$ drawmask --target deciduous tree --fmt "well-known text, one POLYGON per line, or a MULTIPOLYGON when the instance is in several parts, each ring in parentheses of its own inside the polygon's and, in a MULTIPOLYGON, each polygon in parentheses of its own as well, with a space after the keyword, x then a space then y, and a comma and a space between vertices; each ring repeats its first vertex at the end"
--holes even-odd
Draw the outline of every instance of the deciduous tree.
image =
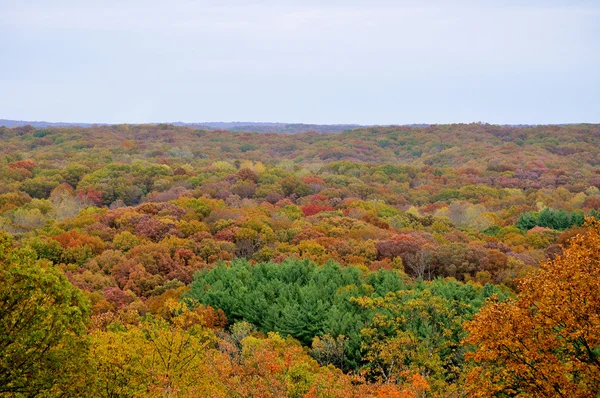
POLYGON ((600 223, 593 221, 585 233, 571 240, 571 245, 553 260, 542 264, 539 271, 522 279, 518 299, 505 302, 491 302, 467 325, 470 335, 466 342, 476 347, 476 351, 470 355, 476 365, 468 375, 468 384, 472 395, 481 397, 515 395, 577 397, 594 397, 600 389, 600 223))

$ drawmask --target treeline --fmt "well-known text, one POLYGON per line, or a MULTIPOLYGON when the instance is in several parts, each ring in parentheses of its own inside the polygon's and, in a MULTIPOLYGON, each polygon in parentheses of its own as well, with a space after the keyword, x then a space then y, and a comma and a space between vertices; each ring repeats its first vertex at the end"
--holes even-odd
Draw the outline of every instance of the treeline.
POLYGON ((87 164, 108 157, 114 162, 130 162, 134 159, 151 159, 158 161, 194 163, 204 159, 230 161, 240 160, 263 161, 270 158, 275 163, 285 160, 300 163, 320 164, 343 160, 355 162, 380 164, 385 163, 458 169, 474 169, 485 175, 500 177, 498 183, 538 188, 559 185, 566 185, 591 179, 598 167, 598 125, 588 124, 561 126, 542 126, 516 127, 475 124, 457 124, 453 125, 371 127, 331 134, 310 132, 292 135, 231 132, 224 130, 198 130, 170 125, 127 125, 36 129, 30 126, 7 128, 0 127, 0 135, 5 145, 1 152, 11 154, 13 160, 20 155, 30 159, 33 153, 41 154, 40 160, 61 160, 56 155, 69 155, 70 160, 87 164), (94 157, 75 152, 91 148, 95 150, 94 157))

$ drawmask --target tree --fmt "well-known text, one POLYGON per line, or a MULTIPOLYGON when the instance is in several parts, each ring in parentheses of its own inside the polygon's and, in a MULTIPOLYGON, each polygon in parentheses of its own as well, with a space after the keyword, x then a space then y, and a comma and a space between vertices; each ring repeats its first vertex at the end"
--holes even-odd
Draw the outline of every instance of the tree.
POLYGON ((251 181, 255 183, 257 183, 259 179, 259 175, 249 168, 246 167, 239 170, 237 174, 239 179, 246 181, 251 181))
POLYGON ((69 185, 64 183, 54 189, 51 193, 49 199, 53 206, 55 218, 58 220, 62 220, 69 217, 74 217, 84 208, 92 202, 75 197, 74 189, 69 185))
POLYGON ((385 297, 353 299, 359 306, 380 311, 361 333, 364 358, 367 362, 365 368, 369 376, 386 383, 402 384, 412 380, 414 375, 421 375, 427 382, 437 384, 439 388, 447 388, 446 379, 451 381, 456 370, 452 367, 456 357, 460 355, 458 336, 461 332, 462 317, 453 307, 451 302, 433 294, 428 289, 415 294, 410 290, 387 294, 385 297))
POLYGON ((316 214, 323 211, 332 211, 334 210, 331 206, 321 205, 313 203, 310 204, 302 207, 301 209, 304 215, 307 216, 315 215, 316 214))
POLYGON ((118 397, 145 396, 150 397, 175 395, 187 397, 202 396, 223 396, 215 393, 211 377, 206 377, 213 371, 206 361, 207 348, 214 340, 214 334, 203 326, 204 321, 200 313, 188 310, 186 306, 173 300, 167 300, 165 306, 170 314, 168 321, 160 317, 147 317, 141 321, 135 317, 129 320, 116 318, 105 327, 92 330, 90 336, 92 345, 87 359, 86 366, 79 374, 79 388, 83 396, 118 397))
POLYGON ((52 190, 60 184, 58 180, 42 176, 38 176, 40 177, 35 177, 24 182, 21 187, 21 190, 27 193, 31 196, 35 198, 41 199, 48 198, 52 190))
POLYGON ((592 221, 585 233, 572 239, 569 247, 552 261, 541 264, 539 271, 523 279, 517 299, 504 302, 492 301, 466 326, 470 334, 466 342, 476 347, 476 351, 470 355, 475 364, 467 379, 472 395, 481 397, 515 395, 581 397, 595 396, 600 389, 600 298, 600 222, 592 221))
POLYGON ((341 335, 335 338, 328 334, 320 337, 319 336, 315 336, 312 342, 311 351, 312 356, 323 366, 331 364, 345 371, 345 363, 344 358, 345 352, 345 348, 347 344, 347 338, 341 335))
POLYGON ((21 394, 32 396, 48 390, 67 379, 70 371, 74 370, 85 349, 84 338, 86 324, 90 311, 89 305, 79 290, 71 285, 65 277, 57 270, 43 261, 35 261, 35 253, 30 250, 13 250, 11 236, 0 232, 0 334, 0 394, 21 394))
POLYGON ((245 182, 239 182, 233 186, 232 185, 231 191, 233 194, 238 195, 242 198, 252 198, 256 191, 256 184, 250 180, 245 182))

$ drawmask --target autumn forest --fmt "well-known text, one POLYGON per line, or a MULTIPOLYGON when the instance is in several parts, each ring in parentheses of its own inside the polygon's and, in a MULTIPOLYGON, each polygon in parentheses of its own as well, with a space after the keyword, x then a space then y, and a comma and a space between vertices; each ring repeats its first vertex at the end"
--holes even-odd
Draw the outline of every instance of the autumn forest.
POLYGON ((368 127, 335 132, 242 132, 160 124, 71 127, 0 127, 0 396, 15 397, 513 397, 597 397, 600 390, 600 221, 600 139, 600 124, 516 126, 474 124, 368 127))

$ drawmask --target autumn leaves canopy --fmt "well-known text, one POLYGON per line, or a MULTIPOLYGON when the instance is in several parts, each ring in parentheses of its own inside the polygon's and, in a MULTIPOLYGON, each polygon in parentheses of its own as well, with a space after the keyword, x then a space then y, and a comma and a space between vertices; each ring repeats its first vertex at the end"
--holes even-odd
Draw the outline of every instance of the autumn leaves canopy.
POLYGON ((599 388, 599 224, 585 218, 600 216, 600 127, 595 125, 513 127, 472 124, 418 127, 376 127, 337 134, 268 135, 196 130, 166 125, 122 126, 37 130, 33 128, 0 129, 0 396, 146 396, 275 397, 592 396, 599 388))

